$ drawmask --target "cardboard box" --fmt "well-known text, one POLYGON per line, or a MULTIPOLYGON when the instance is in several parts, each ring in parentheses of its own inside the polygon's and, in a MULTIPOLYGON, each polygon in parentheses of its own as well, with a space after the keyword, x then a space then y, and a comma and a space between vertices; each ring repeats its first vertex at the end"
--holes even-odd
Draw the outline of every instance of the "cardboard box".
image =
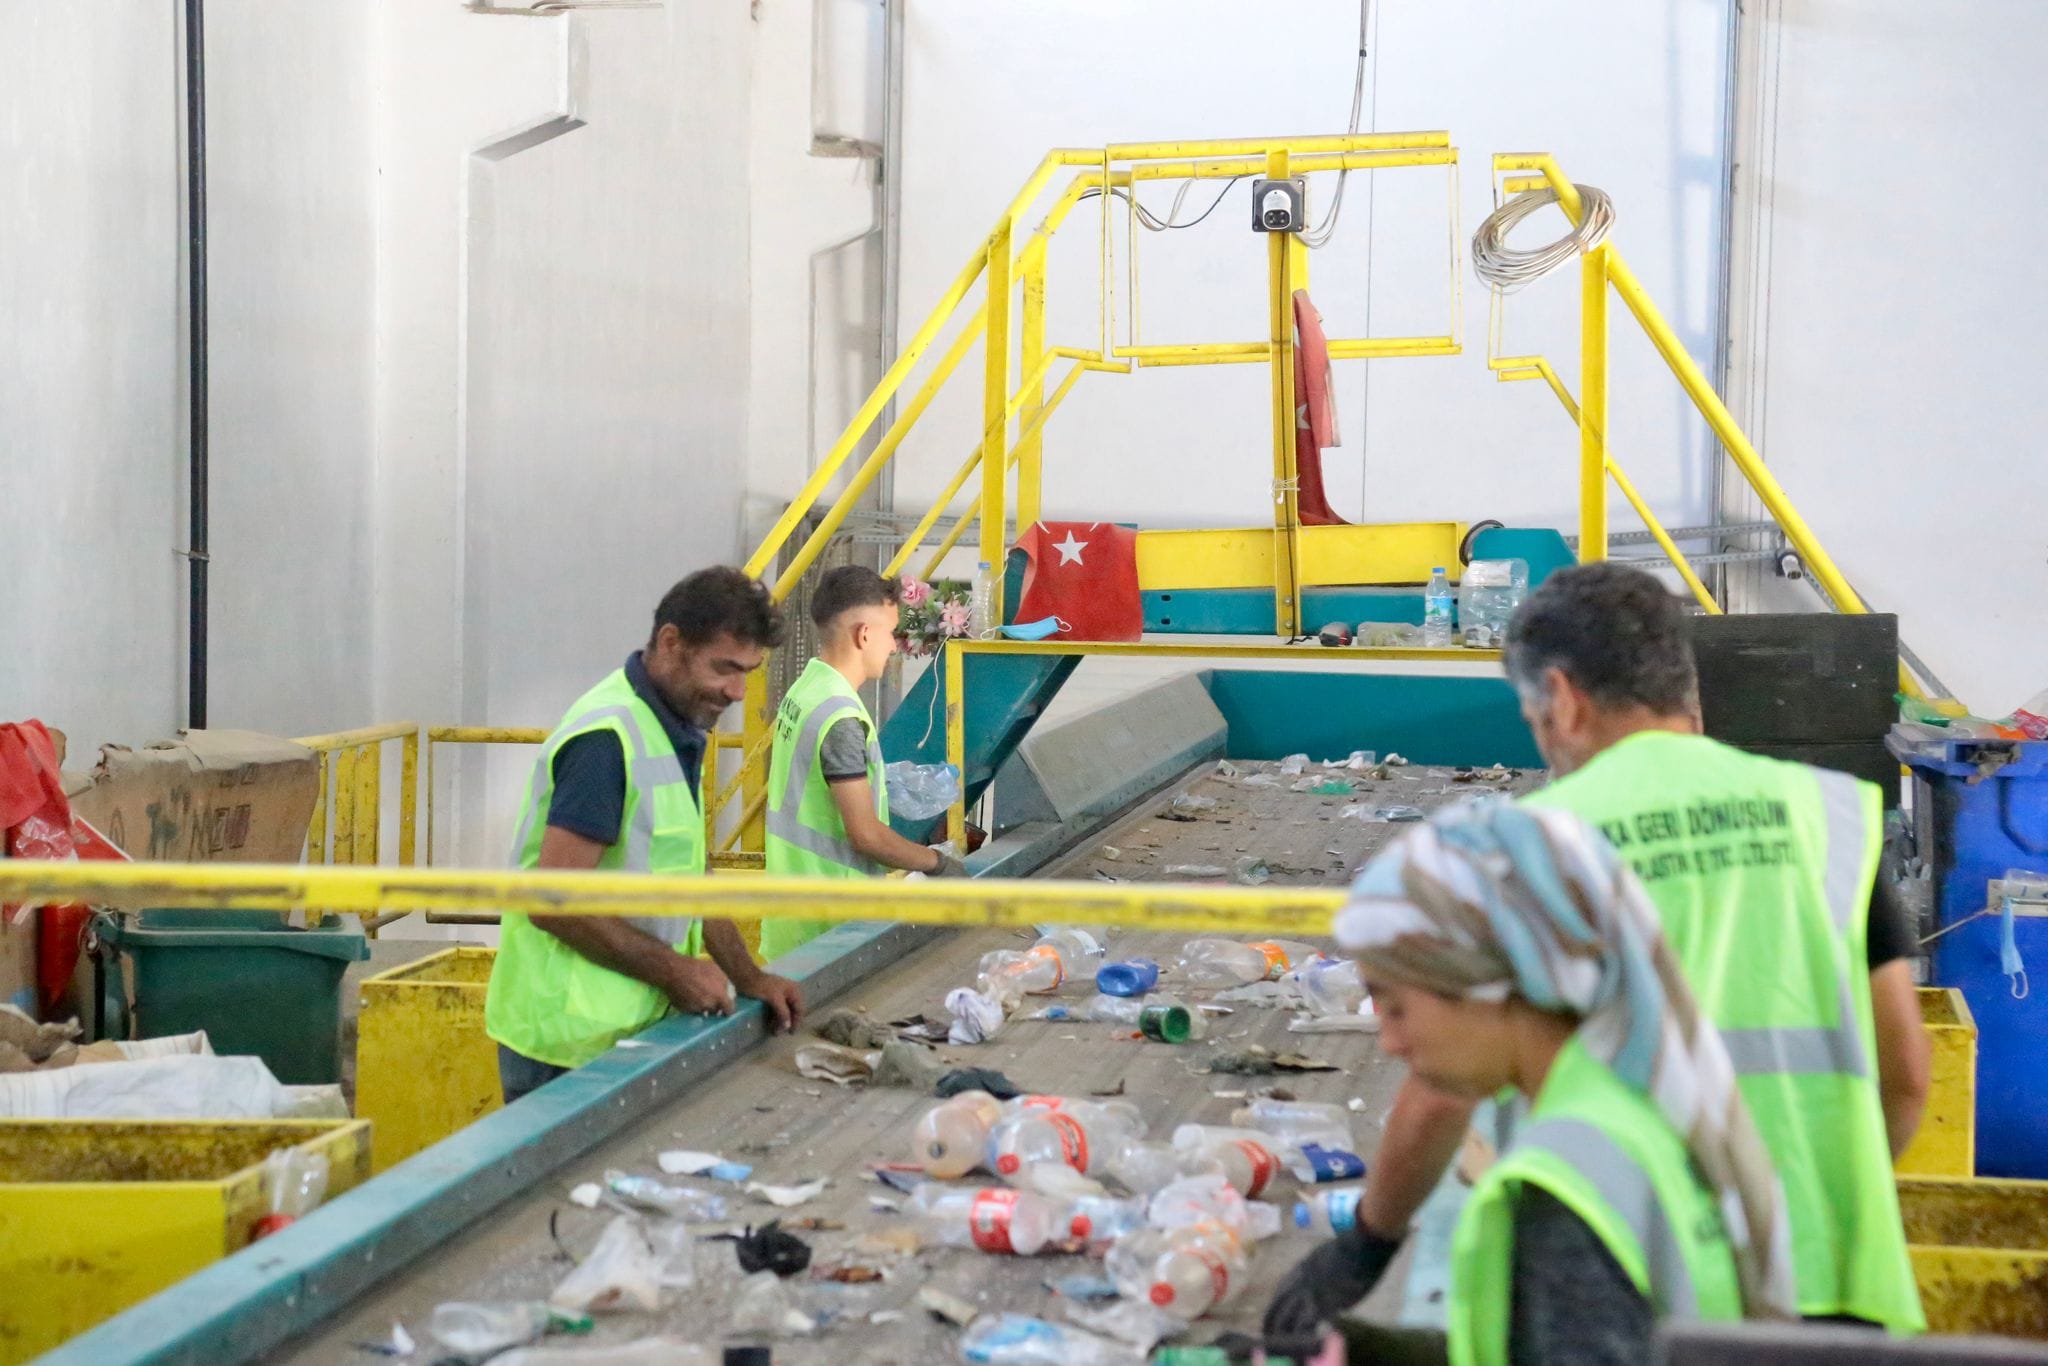
POLYGON ((37 921, 33 912, 23 912, 20 908, 0 907, 0 1004, 12 1005, 35 1017, 38 1009, 37 974, 37 921))
POLYGON ((66 778, 71 807, 131 857, 138 860, 300 862, 320 779, 317 754, 286 740, 243 730, 200 730, 138 750, 106 744, 92 773, 66 778))

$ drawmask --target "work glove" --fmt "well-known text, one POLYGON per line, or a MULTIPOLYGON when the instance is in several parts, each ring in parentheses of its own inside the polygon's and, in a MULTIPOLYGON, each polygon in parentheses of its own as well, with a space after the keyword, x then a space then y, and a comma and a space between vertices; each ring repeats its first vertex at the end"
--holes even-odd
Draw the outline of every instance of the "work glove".
POLYGON ((1332 1323, 1339 1314, 1355 1306, 1373 1289, 1401 1247, 1401 1240, 1381 1237, 1354 1225, 1310 1253, 1284 1279, 1265 1313, 1263 1328, 1269 1347, 1279 1340, 1298 1341, 1314 1337, 1321 1324, 1332 1323))
POLYGON ((951 852, 947 846, 932 846, 939 857, 938 865, 928 876, 938 878, 968 877, 969 873, 963 861, 951 852))

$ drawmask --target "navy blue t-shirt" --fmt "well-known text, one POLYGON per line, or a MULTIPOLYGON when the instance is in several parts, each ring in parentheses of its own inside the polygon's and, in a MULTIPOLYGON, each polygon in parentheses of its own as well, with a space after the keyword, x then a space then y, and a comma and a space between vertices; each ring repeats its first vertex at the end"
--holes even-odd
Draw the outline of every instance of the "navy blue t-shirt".
MULTIPOLYGON (((626 786, 625 754, 622 742, 614 732, 604 729, 579 736, 560 747, 553 761, 554 787, 546 824, 606 845, 618 842, 622 832, 626 786)), ((694 795, 699 793, 703 759, 707 742, 707 733, 673 711, 651 682, 639 651, 635 651, 624 665, 629 684, 659 720, 680 761, 694 795)))

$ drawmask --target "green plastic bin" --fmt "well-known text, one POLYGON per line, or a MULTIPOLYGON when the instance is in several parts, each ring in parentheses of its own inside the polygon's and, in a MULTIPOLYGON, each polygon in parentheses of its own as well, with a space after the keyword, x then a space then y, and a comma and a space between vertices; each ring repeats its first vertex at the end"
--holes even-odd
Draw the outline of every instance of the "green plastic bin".
POLYGON ((367 940, 361 929, 334 919, 312 929, 293 929, 272 913, 153 910, 130 922, 109 917, 100 934, 132 961, 136 1037, 147 1038, 205 1030, 216 1053, 260 1056, 280 1082, 293 1085, 330 1084, 341 1081, 341 988, 348 964, 369 958, 367 940))

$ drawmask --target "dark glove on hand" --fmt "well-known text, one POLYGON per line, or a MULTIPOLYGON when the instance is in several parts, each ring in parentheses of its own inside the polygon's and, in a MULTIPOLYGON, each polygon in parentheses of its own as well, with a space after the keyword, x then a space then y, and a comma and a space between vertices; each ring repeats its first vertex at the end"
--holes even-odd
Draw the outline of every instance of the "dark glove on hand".
POLYGON ((1309 1254, 1285 1278, 1267 1310, 1262 1328, 1270 1346, 1278 1339, 1294 1341, 1313 1337, 1320 1325, 1333 1322, 1337 1315, 1357 1304, 1373 1289, 1399 1250, 1402 1240, 1382 1238, 1354 1225, 1309 1254))

